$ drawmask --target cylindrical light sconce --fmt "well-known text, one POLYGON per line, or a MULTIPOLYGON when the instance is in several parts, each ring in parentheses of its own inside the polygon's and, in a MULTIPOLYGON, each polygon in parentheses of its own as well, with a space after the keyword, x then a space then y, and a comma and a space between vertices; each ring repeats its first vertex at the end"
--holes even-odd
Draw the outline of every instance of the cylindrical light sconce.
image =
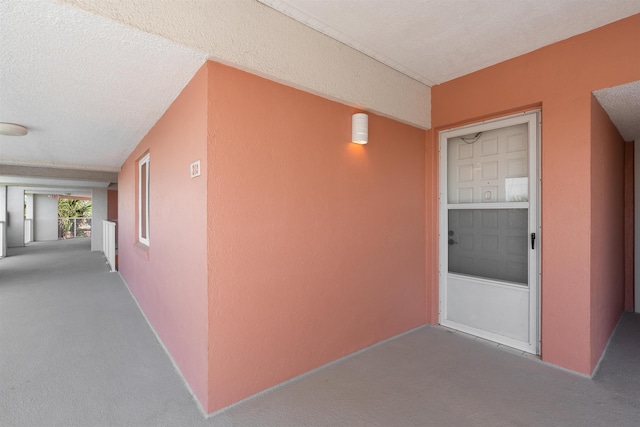
POLYGON ((368 141, 368 115, 364 113, 358 113, 352 115, 352 142, 359 144, 366 144, 368 141))

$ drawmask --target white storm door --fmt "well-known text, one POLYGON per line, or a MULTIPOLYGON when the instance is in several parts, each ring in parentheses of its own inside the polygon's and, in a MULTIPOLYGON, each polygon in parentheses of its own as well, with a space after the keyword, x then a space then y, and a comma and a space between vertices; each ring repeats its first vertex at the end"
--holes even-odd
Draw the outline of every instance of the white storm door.
POLYGON ((538 250, 540 238, 537 222, 537 163, 538 113, 534 112, 439 133, 440 135, 440 324, 534 354, 539 353, 538 338, 538 250))

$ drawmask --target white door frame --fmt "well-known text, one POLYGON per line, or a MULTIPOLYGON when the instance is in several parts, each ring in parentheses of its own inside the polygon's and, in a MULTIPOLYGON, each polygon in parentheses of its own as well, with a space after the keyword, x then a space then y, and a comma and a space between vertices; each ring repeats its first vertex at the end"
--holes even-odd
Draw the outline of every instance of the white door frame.
MULTIPOLYGON (((451 138, 508 127, 521 124, 528 124, 528 133, 529 141, 533 141, 532 147, 529 151, 529 177, 534 170, 536 179, 529 182, 529 196, 528 210, 536 214, 529 217, 529 232, 536 232, 535 245, 535 250, 529 251, 529 265, 534 267, 529 270, 529 343, 521 341, 457 324, 454 328, 474 335, 534 354, 540 354, 540 303, 541 299, 540 288, 540 255, 541 251, 540 208, 539 198, 540 190, 540 169, 538 161, 540 149, 540 110, 535 110, 457 128, 449 129, 439 132, 439 322, 444 326, 451 326, 446 319, 446 284, 448 269, 448 236, 447 175, 448 162, 447 155, 447 140, 451 138)), ((496 203, 491 205, 503 207, 503 203, 496 203)), ((509 203, 513 207, 517 203, 509 203)))

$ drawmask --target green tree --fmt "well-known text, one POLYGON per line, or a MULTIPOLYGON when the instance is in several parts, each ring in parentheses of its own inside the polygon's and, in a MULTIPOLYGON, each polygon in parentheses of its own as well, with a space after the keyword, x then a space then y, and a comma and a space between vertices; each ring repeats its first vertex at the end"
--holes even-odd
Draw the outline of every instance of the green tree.
POLYGON ((58 199, 58 212, 60 232, 61 237, 66 238, 71 231, 74 221, 69 218, 90 218, 92 215, 92 204, 90 200, 64 199, 60 199, 58 199))
POLYGON ((61 218, 86 218, 91 217, 92 213, 92 204, 90 200, 62 199, 58 199, 58 216, 61 218))

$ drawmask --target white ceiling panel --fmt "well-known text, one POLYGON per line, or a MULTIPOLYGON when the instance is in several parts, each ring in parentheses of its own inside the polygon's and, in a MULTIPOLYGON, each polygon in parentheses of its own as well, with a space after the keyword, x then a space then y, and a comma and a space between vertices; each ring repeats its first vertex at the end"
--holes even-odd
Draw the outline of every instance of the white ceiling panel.
POLYGON ((492 65, 640 12, 640 0, 258 0, 279 11, 359 50, 416 79, 429 85, 438 84, 492 65))
POLYGON ((131 151, 167 108, 206 59, 205 54, 77 9, 46 0, 0 0, 0 101, 0 121, 18 123, 29 127, 29 135, 22 137, 0 136, 0 163, 66 167, 82 169, 117 171, 131 151))
POLYGON ((640 141, 640 81, 633 82, 593 92, 595 97, 605 110, 625 141, 640 141))

